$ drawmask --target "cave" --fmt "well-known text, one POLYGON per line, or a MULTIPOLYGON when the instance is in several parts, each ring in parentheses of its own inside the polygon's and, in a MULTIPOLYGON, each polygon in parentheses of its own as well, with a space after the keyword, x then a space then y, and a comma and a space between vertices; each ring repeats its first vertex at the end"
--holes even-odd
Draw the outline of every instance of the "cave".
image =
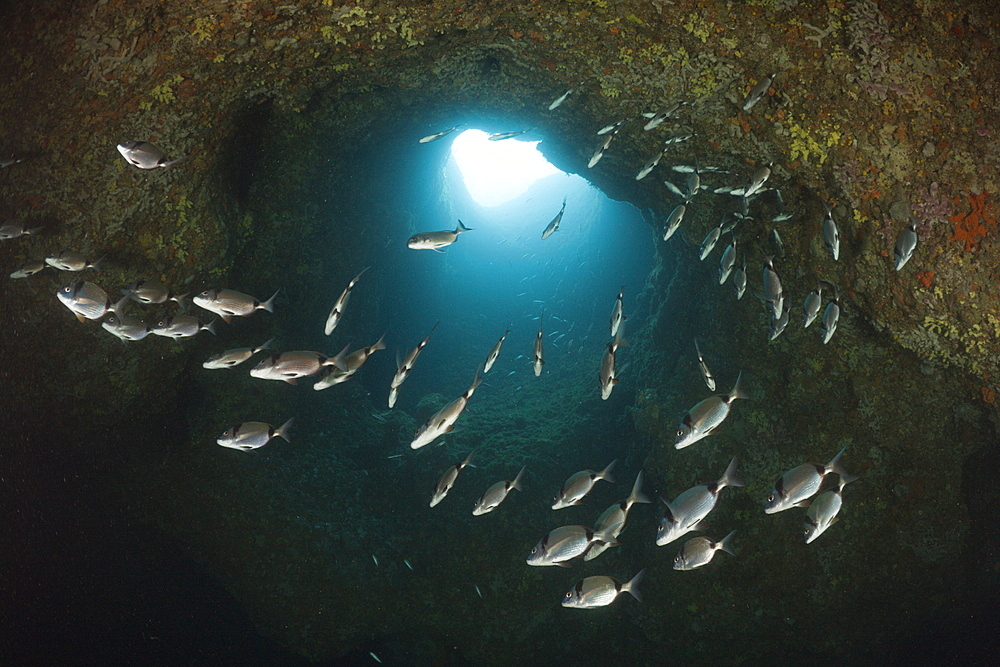
POLYGON ((3 281, 0 489, 4 537, 4 660, 13 664, 105 659, 172 663, 363 664, 754 663, 770 660, 863 663, 978 657, 983 613, 997 593, 994 485, 1000 312, 996 291, 996 11, 983 3, 945 11, 938 3, 679 0, 675 2, 262 2, 14 0, 0 4, 6 74, 0 83, 0 204, 12 237, 0 241, 5 273, 70 249, 98 267, 72 272, 51 268, 3 281), (55 294, 79 278, 100 285, 113 302, 137 279, 166 284, 182 303, 122 306, 148 324, 181 313, 213 319, 189 297, 216 288, 236 289, 272 306, 189 338, 119 341, 94 320, 77 321, 55 294), (592 560, 542 569, 523 562, 538 539, 563 524, 593 527, 601 509, 626 497, 640 470, 649 504, 635 504, 616 546, 592 560), (778 477, 802 464, 819 463, 825 494, 839 487, 825 464, 844 449, 840 519, 811 544, 803 539, 804 506, 769 515, 763 509, 778 477), (317 350, 328 367, 384 336, 385 344, 347 381, 320 390, 250 376, 255 363, 289 350, 317 350), (654 542, 667 500, 717 479, 734 456, 743 486, 723 489, 706 527, 664 547, 654 542), (559 603, 584 577, 611 576, 625 583, 642 570, 641 603, 624 592, 607 608, 568 610, 559 603), (729 412, 708 437, 680 450, 673 445, 687 413, 714 394, 729 412), (217 446, 219 434, 245 421, 282 424, 294 416, 288 433, 248 452, 217 446), (423 449, 410 448, 416 429, 481 379, 453 430, 423 449), (674 571, 675 557, 687 538, 706 537, 716 545, 733 530, 733 549, 693 572, 674 571), (614 462, 613 481, 598 481, 577 507, 549 509, 568 476, 614 462), (115 150, 126 141, 151 141, 176 165, 139 170, 115 150), (473 516, 473 504, 494 481, 513 480, 524 467, 521 486, 486 516, 473 516), (232 369, 205 369, 210 354, 268 342, 270 347, 232 369), (429 338, 391 409, 386 401, 399 358, 429 338), (439 476, 474 452, 441 505, 427 506, 439 476), (406 246, 414 234, 457 229, 440 253, 406 246), (767 265, 779 275, 788 324, 776 333, 767 265), (350 300, 332 335, 323 333, 330 308, 350 283, 350 300), (897 270, 893 254, 907 228, 918 238, 912 257, 897 270), (802 300, 822 286, 819 321, 803 327, 802 300), (618 383, 602 401, 601 360, 610 352, 618 383), (747 277, 745 292, 720 277, 724 255, 747 277), (841 316, 827 341, 819 330, 834 300, 841 316), (619 293, 625 318, 617 337, 607 329, 619 293), (503 336, 497 365, 484 373, 487 352, 503 336), (536 336, 542 339, 546 363, 531 367, 536 336), (831 255, 826 219, 837 225, 839 250, 831 255), (714 390, 699 369, 699 356, 711 368, 714 390), (685 205, 676 233, 664 229, 685 205))

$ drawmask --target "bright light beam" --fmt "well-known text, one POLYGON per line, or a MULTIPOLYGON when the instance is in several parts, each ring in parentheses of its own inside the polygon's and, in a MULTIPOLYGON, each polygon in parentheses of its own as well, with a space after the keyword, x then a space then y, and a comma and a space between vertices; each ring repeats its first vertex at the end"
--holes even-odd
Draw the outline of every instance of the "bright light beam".
POLYGON ((538 141, 519 141, 511 139, 493 142, 488 140, 488 134, 479 130, 467 130, 454 139, 452 146, 452 155, 458 166, 467 189, 472 199, 483 207, 494 207, 510 201, 526 192, 533 183, 545 177, 562 172, 549 163, 536 148, 538 141))

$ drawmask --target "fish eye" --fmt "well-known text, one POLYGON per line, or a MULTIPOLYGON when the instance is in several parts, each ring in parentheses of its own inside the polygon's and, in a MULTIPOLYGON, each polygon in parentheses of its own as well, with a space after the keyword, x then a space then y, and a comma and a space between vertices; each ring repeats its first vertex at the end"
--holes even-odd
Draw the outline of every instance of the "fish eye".
POLYGON ((571 599, 572 597, 572 592, 567 592, 565 595, 566 599, 571 599))
POLYGON ((679 429, 676 434, 678 436, 676 437, 681 437, 684 435, 684 431, 683 429, 679 429))
POLYGON ((533 554, 537 553, 537 547, 533 547, 531 550, 531 554, 533 554))
POLYGON ((675 563, 679 563, 680 561, 681 560, 679 555, 677 556, 675 556, 674 561, 675 563))
POLYGON ((776 499, 775 498, 774 494, 770 494, 767 498, 767 502, 772 502, 776 499))

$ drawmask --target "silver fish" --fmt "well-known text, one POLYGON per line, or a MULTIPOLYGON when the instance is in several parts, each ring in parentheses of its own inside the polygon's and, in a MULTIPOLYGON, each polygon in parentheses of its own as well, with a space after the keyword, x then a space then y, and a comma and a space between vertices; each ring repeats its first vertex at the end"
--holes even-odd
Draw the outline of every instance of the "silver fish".
POLYGON ((224 447, 246 451, 262 447, 270 442, 274 437, 281 437, 287 442, 291 442, 288 433, 295 419, 291 418, 277 429, 267 423, 250 421, 242 423, 224 432, 217 440, 217 444, 224 447))
POLYGON ((667 137, 664 141, 665 146, 681 143, 691 139, 698 133, 690 132, 680 132, 667 137))
POLYGON ((588 163, 588 168, 593 168, 602 158, 604 154, 609 147, 617 132, 617 130, 608 135, 598 147, 592 155, 588 163))
POLYGON ((312 388, 317 391, 348 381, 354 374, 342 370, 334 366, 324 366, 317 375, 317 379, 312 388))
POLYGON ((10 240, 24 236, 32 236, 43 230, 44 226, 32 227, 28 227, 26 222, 20 222, 16 223, 9 223, 0 225, 0 241, 10 240))
POLYGON ((749 92, 744 99, 741 107, 744 111, 748 111, 760 101, 767 92, 772 84, 777 72, 766 76, 757 83, 749 92))
POLYGON ((733 192, 732 194, 741 194, 745 197, 750 197, 762 190, 765 183, 771 175, 771 168, 774 163, 770 162, 765 165, 762 165, 757 168, 752 176, 750 184, 746 187, 742 193, 733 192))
POLYGON ((765 513, 772 514, 788 509, 794 506, 806 506, 805 502, 819 491, 824 479, 828 474, 833 473, 850 482, 857 478, 848 474, 841 464, 841 459, 846 450, 846 446, 828 463, 824 465, 809 463, 798 466, 790 470, 777 479, 773 488, 766 500, 765 513))
POLYGON ((612 577, 599 575, 588 577, 578 582, 563 596, 562 606, 572 608, 588 609, 601 607, 609 605, 622 593, 629 593, 638 601, 643 602, 638 590, 639 585, 647 570, 643 569, 630 580, 624 584, 612 577))
POLYGON ((411 236, 407 243, 407 247, 411 249, 429 249, 438 252, 445 252, 441 248, 454 244, 460 234, 472 230, 464 225, 459 219, 455 231, 442 231, 419 233, 411 236))
POLYGON ((599 381, 602 400, 607 400, 610 396, 614 388, 619 382, 616 369, 616 354, 618 347, 627 343, 620 335, 621 329, 619 333, 612 342, 608 344, 607 349, 604 354, 602 360, 599 373, 599 381))
POLYGON ((593 488, 597 481, 604 480, 614 483, 611 473, 618 460, 614 460, 599 473, 589 469, 578 472, 569 477, 553 500, 552 510, 556 510, 581 504, 583 499, 593 488))
POLYGON ((511 131, 491 134, 488 138, 489 141, 498 141, 507 139, 522 135, 533 130, 535 128, 528 128, 528 129, 517 131, 511 131))
POLYGON ((770 305, 773 315, 777 318, 781 317, 783 310, 783 306, 784 294, 779 276, 774 267, 772 255, 765 258, 763 274, 764 299, 770 305))
POLYGON ((250 372, 251 376, 259 379, 278 380, 291 384, 296 384, 299 378, 316 375, 327 366, 333 366, 333 361, 325 355, 314 351, 289 351, 268 356, 260 361, 250 372))
POLYGON ((441 131, 423 137, 417 142, 422 143, 429 143, 435 141, 444 137, 458 129, 460 126, 459 124, 448 129, 441 131))
POLYGON ((679 554, 675 557, 673 568, 681 571, 691 570, 708 564, 713 558, 716 551, 724 551, 731 555, 735 555, 731 549, 730 542, 736 531, 731 531, 722 541, 715 543, 704 537, 698 537, 688 540, 683 546, 679 554))
POLYGON ((482 379, 478 368, 472 383, 467 391, 440 410, 418 429, 410 445, 411 449, 417 449, 429 444, 440 436, 452 431, 457 420, 466 407, 469 400, 477 387, 481 384, 482 379))
POLYGON ((25 278, 40 272, 47 266, 44 261, 38 260, 30 260, 14 271, 10 274, 10 278, 17 279, 25 278))
POLYGON ((17 158, 12 155, 11 157, 7 158, 0 158, 0 170, 14 165, 23 162, 25 158, 17 158))
POLYGON ((804 301, 803 306, 803 328, 808 328, 816 318, 822 305, 822 285, 818 285, 816 289, 809 294, 804 301))
POLYGON ((680 108, 689 102, 678 102, 654 112, 643 113, 642 116, 648 119, 648 122, 644 125, 643 130, 648 131, 657 127, 667 120, 675 117, 680 108))
POLYGON ((699 256, 699 260, 703 261, 711 252, 717 243, 721 235, 722 227, 725 224, 727 220, 723 219, 719 226, 712 229, 706 236, 701 246, 699 256))
POLYGON ((168 301, 172 301, 183 307, 186 294, 176 295, 171 291, 160 283, 153 281, 140 280, 129 284, 125 287, 121 289, 121 293, 144 305, 165 303, 168 301))
POLYGON ((610 321, 610 331, 612 338, 616 337, 620 326, 627 318, 623 314, 623 294, 624 286, 622 286, 617 297, 610 321))
POLYGON ((313 384, 313 389, 318 391, 346 381, 351 377, 364 365, 374 352, 385 349, 384 338, 384 333, 375 344, 363 347, 348 354, 349 344, 332 359, 335 368, 326 368, 321 371, 321 377, 313 384))
POLYGON ((697 157, 696 159, 695 170, 691 172, 686 180, 686 190, 684 194, 685 203, 689 203, 694 196, 704 187, 701 184, 699 167, 697 157))
POLYGON ((541 239, 544 240, 546 239, 559 229, 559 225, 564 214, 566 203, 566 198, 564 198, 561 209, 545 228, 542 233, 541 239))
POLYGON ((782 313, 780 317, 775 317, 772 312, 769 325, 769 341, 772 341, 782 334, 788 323, 790 315, 790 308, 788 303, 784 301, 782 313))
POLYGON ((685 198, 685 192, 669 180, 664 180, 663 183, 673 195, 677 196, 678 198, 685 199, 685 203, 689 203, 685 198))
POLYGON ((621 128, 629 119, 625 118, 603 127, 596 133, 599 135, 604 135, 610 133, 617 133, 621 128))
POLYGON ((675 448, 680 449, 691 445, 714 432, 729 414, 731 403, 737 399, 745 399, 749 396, 741 389, 741 373, 729 395, 715 395, 703 400, 697 404, 686 413, 676 433, 675 448))
MULTIPOLYGON (((595 524, 595 528, 599 531, 610 527, 614 528, 612 534, 616 539, 624 529, 630 509, 636 504, 648 504, 652 501, 642 492, 643 472, 639 470, 630 495, 627 499, 614 503, 602 513, 595 524)), ((601 543, 593 545, 584 556, 584 560, 588 561, 595 558, 609 547, 605 544, 601 543)))
POLYGON ((94 320, 100 319, 110 312, 114 312, 116 305, 111 302, 106 293, 98 286, 92 283, 83 281, 77 281, 60 289, 57 293, 59 300, 76 315, 77 319, 82 322, 87 319, 94 320))
POLYGON ((570 95, 576 91, 580 84, 578 84, 569 89, 556 99, 548 106, 548 110, 551 111, 559 107, 570 95))
POLYGON ((324 330, 325 335, 330 335, 338 324, 342 318, 352 290, 360 278, 370 267, 366 267, 352 280, 337 299, 328 316, 325 323, 324 330))
POLYGON ((822 230, 824 243, 835 261, 839 260, 840 241, 839 232, 835 221, 832 215, 832 211, 825 201, 826 214, 822 223, 822 230))
POLYGON ((651 172, 658 164, 665 153, 665 151, 661 151, 648 160, 636 175, 635 180, 641 180, 651 172))
POLYGON ((404 359, 400 360, 397 353, 397 369, 391 381, 388 407, 394 407, 398 390, 401 385, 409 376, 419 355, 429 342, 432 334, 440 322, 436 322, 426 337, 412 350, 407 355, 404 359))
POLYGON ((842 506, 842 494, 843 488, 856 478, 846 477, 840 477, 837 488, 826 491, 819 495, 808 507, 804 524, 804 537, 806 545, 810 543, 838 521, 837 516, 842 506))
POLYGON ((163 151, 154 144, 143 141, 129 141, 117 144, 117 149, 129 164, 141 169, 148 170, 159 168, 169 169, 186 160, 187 156, 168 161, 163 151))
POLYGON ((210 369, 215 369, 232 368, 243 363, 259 352, 265 350, 270 349, 271 344, 275 341, 273 337, 259 346, 234 349, 227 350, 212 356, 202 364, 203 368, 210 369))
POLYGON ((701 373, 706 385, 710 391, 715 391, 716 387, 716 382, 714 377, 711 373, 704 360, 697 341, 696 339, 695 342, 696 352, 701 373))
POLYGON ((79 272, 88 269, 93 269, 98 270, 101 260, 91 262, 78 253, 71 251, 65 250, 57 254, 46 257, 44 261, 50 266, 62 271, 73 272, 79 272))
POLYGON ((741 299, 745 292, 747 281, 746 261, 744 256, 742 265, 736 269, 733 275, 733 282, 737 300, 741 299))
POLYGON ((491 485, 483 495, 475 502, 472 514, 478 516, 491 512, 505 500, 511 490, 522 490, 521 483, 526 467, 524 465, 512 481, 501 481, 491 485))
POLYGON ((502 346, 506 338, 510 331, 508 328, 503 335, 494 346, 491 350, 483 366, 483 375, 491 369, 498 357, 502 346))
POLYGON ((719 284, 723 285, 729 277, 732 272, 735 265, 736 259, 737 241, 735 237, 731 243, 724 252, 720 259, 719 276, 719 284))
POLYGON ((122 310, 127 297, 116 304, 116 312, 112 312, 108 316, 101 324, 102 328, 123 341, 138 341, 143 339, 151 333, 151 328, 144 322, 138 319, 125 315, 122 310))
POLYGON ((193 337, 203 330, 215 334, 214 326, 215 320, 208 323, 202 323, 198 318, 187 315, 168 315, 151 328, 151 333, 160 336, 173 338, 177 339, 182 338, 193 337))
POLYGON ((539 328, 534 345, 533 352, 533 368, 535 376, 540 377, 544 363, 543 354, 543 336, 542 325, 544 312, 540 315, 539 322, 539 328))
POLYGON ((900 232, 895 245, 894 254, 894 266, 896 271, 901 270, 913 255, 917 246, 918 238, 915 222, 911 221, 910 225, 900 232))
POLYGON ((722 477, 714 483, 692 487, 680 495, 671 503, 664 501, 666 507, 665 514, 658 527, 656 541, 657 546, 663 546, 692 531, 702 531, 707 529, 706 518, 716 506, 722 489, 726 487, 744 487, 745 483, 736 476, 737 458, 733 458, 722 477))
POLYGON ((838 326, 841 309, 839 303, 839 291, 834 285, 834 298, 827 306, 825 310, 821 321, 820 330, 823 344, 827 344, 831 339, 835 332, 838 326))
POLYGON ((464 460, 452 465, 443 473, 434 490, 429 505, 430 507, 434 507, 441 502, 452 488, 460 471, 467 466, 476 467, 472 464, 473 456, 473 452, 470 452, 464 460))
POLYGON ((539 566, 552 566, 569 567, 567 561, 585 554, 592 545, 603 542, 611 546, 618 546, 613 534, 618 525, 596 531, 584 525, 571 525, 558 528, 550 532, 533 547, 526 561, 528 565, 539 566))
POLYGON ((773 228, 769 238, 771 246, 773 250, 773 256, 780 258, 784 258, 784 246, 778 230, 773 228))
POLYGON ((223 321, 229 323, 234 316, 249 316, 258 310, 262 310, 273 313, 273 301, 280 290, 276 291, 267 301, 261 301, 249 295, 231 289, 210 289, 200 293, 193 298, 194 304, 202 308, 220 316, 223 321))
POLYGON ((679 227, 686 211, 686 206, 683 204, 676 206, 666 220, 665 225, 666 226, 663 240, 666 241, 674 234, 679 227))

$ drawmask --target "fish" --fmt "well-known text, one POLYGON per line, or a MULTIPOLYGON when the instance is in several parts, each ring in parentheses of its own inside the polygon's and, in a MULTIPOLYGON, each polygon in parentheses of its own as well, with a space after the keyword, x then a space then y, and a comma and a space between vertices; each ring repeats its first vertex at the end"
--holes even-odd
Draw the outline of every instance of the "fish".
POLYGON ((83 323, 86 319, 98 320, 114 310, 117 306, 111 302, 105 291, 93 283, 80 280, 63 287, 57 292, 57 296, 61 303, 73 312, 79 321, 83 323))
POLYGON ((405 566, 411 571, 415 571, 412 565, 407 558, 403 560, 405 566))
POLYGON ((696 352, 701 373, 704 381, 710 391, 715 391, 716 387, 716 382, 714 377, 708 368, 704 360, 697 341, 695 338, 696 352))
POLYGON ((682 571, 691 570, 708 564, 713 558, 716 551, 724 551, 731 555, 735 555, 731 548, 730 543, 736 532, 735 529, 718 543, 713 543, 710 539, 703 537, 696 537, 686 541, 680 552, 674 559, 673 569, 682 571))
POLYGON ((700 178, 700 172, 697 157, 694 171, 690 172, 686 181, 686 190, 684 194, 685 203, 689 203, 693 197, 697 194, 700 189, 703 189, 700 178))
POLYGON ((665 150, 659 152, 646 162, 636 176, 635 180, 641 180, 651 172, 658 164, 665 153, 665 150))
POLYGON ((349 283, 338 298, 332 308, 326 320, 324 327, 324 331, 325 335, 330 335, 339 323, 342 318, 352 290, 360 278, 370 267, 366 267, 353 279, 349 283))
MULTIPOLYGON (((677 196, 678 198, 685 199, 685 192, 669 180, 664 180, 663 183, 673 195, 677 196)), ((686 199, 684 203, 689 203, 686 199)))
POLYGON ((369 346, 362 347, 348 354, 349 344, 331 360, 333 364, 333 368, 328 367, 321 370, 321 377, 313 384, 313 389, 318 391, 346 381, 351 377, 364 365, 374 352, 385 349, 384 338, 384 333, 377 342, 369 346))
POLYGON ((548 110, 551 111, 559 107, 572 93, 576 91, 580 84, 578 84, 570 88, 565 92, 557 98, 548 106, 548 110))
POLYGON ((424 348, 429 343, 431 335, 441 322, 436 322, 426 337, 412 350, 407 355, 404 359, 400 360, 397 352, 397 369, 390 383, 390 391, 388 403, 389 408, 394 407, 399 388, 402 384, 409 376, 417 359, 424 348))
POLYGON ((820 330, 823 344, 827 344, 831 339, 837 328, 841 311, 839 303, 839 291, 834 285, 834 299, 829 303, 824 311, 820 326, 820 330))
POLYGON ((821 284, 805 298, 803 305, 803 328, 807 328, 811 325, 818 315, 822 302, 822 294, 823 288, 821 284))
POLYGON ((522 490, 521 481, 527 466, 523 466, 512 481, 500 481, 490 486, 484 494, 475 502, 472 514, 478 516, 491 512, 505 500, 511 490, 522 490))
POLYGON ((6 158, 0 158, 0 170, 14 165, 23 162, 25 158, 18 158, 13 156, 6 158))
POLYGON ((64 250, 57 254, 46 257, 44 260, 48 265, 61 271, 74 272, 79 272, 88 269, 98 270, 101 260, 91 262, 81 255, 72 251, 64 250))
POLYGON ((417 449, 427 445, 440 436, 452 431, 457 420, 466 407, 476 388, 481 384, 482 379, 478 368, 473 381, 467 391, 440 410, 416 431, 414 438, 410 444, 411 449, 417 449))
POLYGON ((450 466, 441 476, 432 494, 429 506, 434 507, 441 502, 452 488, 460 471, 467 466, 475 467, 472 463, 474 452, 470 452, 465 459, 450 466))
POLYGON ((837 516, 842 506, 842 492, 844 487, 855 479, 841 476, 837 488, 828 490, 819 495, 808 507, 804 524, 804 535, 805 543, 809 544, 813 541, 839 520, 837 516))
POLYGON ((474 585, 474 588, 478 596, 481 598, 483 597, 478 585, 474 585))
POLYGON ((370 650, 369 655, 370 657, 377 662, 377 663, 382 664, 382 660, 380 659, 378 655, 371 651, 370 650))
POLYGON ((894 266, 896 271, 900 271, 910 259, 915 251, 918 241, 916 222, 912 221, 909 225, 901 231, 897 238, 894 250, 894 266))
POLYGON ((375 554, 372 554, 372 558, 374 563, 377 567, 379 566, 379 562, 375 554))
POLYGON ((603 480, 614 483, 611 473, 617 462, 617 458, 607 466, 599 473, 589 469, 578 472, 569 477, 553 500, 552 510, 556 510, 581 504, 583 499, 593 488, 597 481, 603 480))
POLYGON ((680 173, 689 174, 698 171, 701 173, 722 173, 727 174, 732 172, 718 167, 704 165, 684 164, 672 165, 671 170, 680 173))
POLYGON ((638 586, 645 574, 647 569, 643 569, 630 580, 624 584, 612 577, 599 575, 588 577, 578 582, 565 594, 561 603, 563 607, 589 609, 606 606, 612 603, 621 593, 630 593, 637 601, 642 602, 641 596, 638 590, 638 586))
POLYGON ((746 261, 744 256, 742 265, 736 269, 733 275, 733 282, 737 300, 740 300, 744 294, 747 283, 746 261))
POLYGON ((689 102, 679 102, 653 112, 644 113, 641 115, 649 120, 643 127, 643 131, 648 131, 657 127, 668 119, 675 117, 678 110, 689 102))
POLYGON ((457 125, 448 129, 434 133, 430 135, 425 136, 418 140, 418 143, 429 143, 435 141, 444 137, 458 129, 462 125, 457 125))
POLYGON ((160 336, 173 338, 177 339, 182 338, 192 337, 196 335, 201 331, 207 331, 215 335, 214 325, 216 320, 206 323, 202 323, 198 318, 187 315, 168 315, 151 328, 151 333, 160 336))
POLYGON ((115 311, 108 314, 107 318, 101 323, 102 328, 125 342, 140 341, 151 333, 151 327, 141 320, 125 315, 123 310, 125 298, 116 303, 115 311))
POLYGON ((599 374, 599 383, 601 390, 601 396, 602 400, 607 400, 610 396, 614 388, 619 382, 615 366, 616 362, 616 354, 618 347, 628 344, 621 336, 621 329, 613 341, 609 343, 602 359, 599 374))
POLYGON ((117 150, 128 163, 140 169, 147 170, 158 168, 169 169, 185 161, 187 156, 168 161, 162 150, 154 144, 144 141, 129 141, 117 144, 117 150))
POLYGON ((249 316, 258 310, 262 310, 273 313, 273 302, 280 290, 277 290, 267 301, 261 301, 249 295, 231 289, 209 289, 201 292, 193 298, 194 304, 202 308, 220 316, 224 322, 229 323, 234 316, 249 316))
POLYGON ((741 389, 741 373, 729 395, 715 395, 703 400, 697 404, 686 413, 676 433, 675 448, 680 449, 687 447, 713 433, 729 414, 732 402, 737 399, 747 399, 748 395, 741 389))
POLYGON ((701 246, 699 256, 699 260, 703 261, 711 252, 717 243, 721 235, 722 227, 727 221, 723 219, 719 226, 712 229, 706 236, 701 246))
POLYGON ((741 106, 743 111, 748 111, 758 103, 767 92, 772 84, 777 72, 775 72, 766 76, 757 83, 749 92, 744 99, 741 106))
POLYGON ((775 317, 772 311, 769 324, 769 341, 772 341, 782 334, 787 326, 790 314, 790 308, 788 303, 784 301, 783 306, 782 315, 779 317, 775 317))
POLYGON ((275 341, 273 337, 259 346, 255 347, 247 347, 227 350, 212 356, 202 364, 203 368, 212 369, 232 368, 243 363, 259 352, 265 350, 270 349, 271 344, 275 341))
POLYGON ((217 444, 224 447, 246 451, 263 447, 276 437, 280 437, 290 443, 289 431, 294 421, 294 417, 288 420, 277 429, 267 423, 252 421, 242 423, 224 432, 217 440, 217 444))
MULTIPOLYGON (((681 143, 691 139, 698 133, 690 132, 681 132, 668 136, 664 141, 664 145, 668 147, 671 145, 681 143)), ((721 169, 720 172, 728 173, 721 169)))
POLYGON ((542 241, 546 239, 559 229, 559 225, 564 213, 566 205, 566 199, 565 196, 560 210, 557 214, 548 224, 543 231, 541 237, 542 241))
POLYGON ((259 379, 278 380, 295 385, 299 378, 317 375, 324 367, 333 366, 333 361, 325 355, 314 351, 290 351, 271 355, 261 360, 250 372, 251 376, 259 379))
MULTIPOLYGON (((503 335, 493 347, 488 355, 483 367, 483 375, 491 369, 498 357, 502 346, 507 336, 510 332, 509 327, 503 335)), ((510 373, 513 374, 514 370, 510 373)))
MULTIPOLYGON (((624 529, 630 509, 636 504, 648 504, 652 501, 642 492, 643 472, 639 470, 630 495, 627 499, 614 503, 602 513, 595 524, 596 530, 602 530, 611 527, 616 527, 612 534, 616 539, 624 529)), ((595 558, 609 547, 605 544, 601 543, 593 545, 584 556, 584 562, 595 558)))
POLYGON ((733 270, 736 260, 736 255, 737 241, 734 235, 733 240, 724 252, 720 259, 719 276, 719 285, 723 285, 729 277, 733 270))
POLYGON ((665 223, 665 231, 663 239, 665 241, 669 239, 676 231, 679 227, 683 219, 686 209, 685 204, 680 204, 674 208, 668 217, 665 223))
POLYGON ((528 565, 537 566, 552 566, 569 567, 567 561, 585 554, 592 545, 602 542, 612 546, 619 545, 612 534, 618 525, 596 531, 584 525, 569 525, 552 530, 533 547, 526 561, 528 565))
POLYGON ((764 300, 771 306, 771 310, 775 318, 780 318, 783 311, 784 294, 779 276, 776 271, 773 264, 773 256, 766 256, 763 271, 764 300))
POLYGON ((540 377, 544 363, 543 354, 543 336, 542 325, 544 310, 539 319, 539 330, 534 344, 533 353, 533 368, 535 376, 540 377))
POLYGON ((772 255, 779 258, 784 258, 784 246, 778 230, 776 228, 771 231, 769 239, 773 251, 772 255))
POLYGON ((498 141, 507 139, 522 135, 533 130, 535 128, 530 128, 518 131, 512 131, 490 134, 488 138, 489 141, 498 141))
POLYGON ((835 261, 839 260, 840 241, 839 232, 835 221, 832 215, 832 211, 825 201, 826 214, 822 224, 822 230, 824 243, 835 261))
POLYGON ((592 168, 600 161, 616 135, 617 131, 616 129, 615 131, 608 135, 593 153, 588 163, 588 168, 592 168))
POLYGON ((32 227, 28 227, 26 222, 19 222, 0 225, 0 241, 15 239, 24 236, 34 236, 43 230, 45 226, 32 227))
POLYGON ((619 329, 623 321, 628 320, 623 314, 623 294, 624 286, 622 286, 618 294, 613 310, 610 321, 610 331, 612 338, 616 337, 619 329))
POLYGON ((744 482, 735 475, 738 459, 734 457, 729 464, 723 476, 717 482, 695 486, 682 493, 672 502, 663 501, 666 506, 665 514, 657 528, 656 545, 664 546, 690 532, 706 530, 708 526, 705 520, 717 504, 722 489, 729 487, 737 488, 746 486, 744 482))
POLYGON ((160 304, 172 301, 184 308, 186 294, 176 295, 171 291, 160 283, 153 281, 140 280, 131 283, 121 289, 121 293, 140 303, 145 305, 154 304, 160 304))
POLYGON ((459 219, 455 231, 442 231, 419 233, 411 236, 407 242, 407 247, 411 249, 429 249, 438 252, 445 252, 441 248, 448 246, 456 242, 459 235, 472 229, 465 226, 459 219))
POLYGON ((857 478, 848 474, 841 464, 841 459, 846 450, 846 446, 826 465, 809 463, 798 466, 790 470, 777 479, 772 490, 766 499, 765 513, 772 514, 788 509, 794 506, 807 506, 803 503, 813 496, 819 491, 824 479, 828 474, 833 473, 850 482, 857 478))
POLYGON ((604 135, 610 132, 617 133, 621 128, 630 118, 625 118, 603 127, 599 131, 598 129, 597 135, 604 135))
POLYGON ((29 260, 10 274, 10 278, 17 279, 26 278, 39 272, 45 269, 47 265, 41 260, 29 260))
POLYGON ((751 181, 742 191, 738 190, 733 190, 730 194, 741 195, 748 198, 762 191, 763 187, 765 183, 771 175, 771 168, 774 162, 770 162, 765 165, 759 166, 754 172, 752 176, 751 181))

